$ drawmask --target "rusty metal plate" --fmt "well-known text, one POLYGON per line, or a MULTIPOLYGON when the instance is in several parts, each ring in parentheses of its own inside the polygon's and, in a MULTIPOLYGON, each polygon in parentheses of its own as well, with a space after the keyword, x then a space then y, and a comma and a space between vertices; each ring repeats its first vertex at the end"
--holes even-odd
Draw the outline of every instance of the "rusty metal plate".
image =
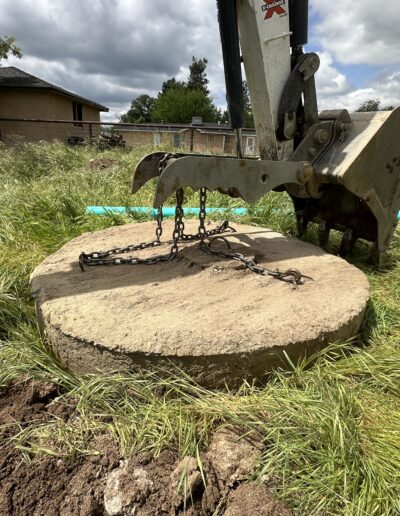
POLYGON ((135 170, 133 176, 132 186, 132 190, 131 190, 133 194, 137 193, 144 184, 150 180, 154 178, 159 176, 159 164, 161 159, 165 156, 166 152, 157 152, 148 155, 140 161, 135 170))

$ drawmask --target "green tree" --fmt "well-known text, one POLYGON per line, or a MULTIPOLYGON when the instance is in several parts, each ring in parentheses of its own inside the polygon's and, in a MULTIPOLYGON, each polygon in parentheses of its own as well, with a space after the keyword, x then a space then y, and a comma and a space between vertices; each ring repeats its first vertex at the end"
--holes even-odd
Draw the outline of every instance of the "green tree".
POLYGON ((396 107, 392 105, 383 106, 385 107, 380 108, 381 102, 379 99, 369 99, 364 102, 356 111, 357 112, 366 112, 387 111, 393 111, 396 107))
POLYGON ((210 92, 207 87, 208 82, 209 83, 206 72, 206 68, 209 61, 205 58, 198 59, 193 56, 191 65, 189 67, 189 76, 187 86, 190 90, 199 90, 208 96, 210 92))
POLYGON ((145 123, 151 121, 151 114, 155 104, 156 100, 148 95, 144 94, 136 98, 132 101, 131 106, 128 112, 120 117, 121 122, 128 123, 145 123))
POLYGON ((222 123, 224 124, 228 124, 229 122, 229 114, 227 110, 225 109, 224 111, 221 107, 218 111, 218 113, 217 120, 222 123))
POLYGON ((254 120, 252 110, 248 86, 247 81, 243 81, 243 87, 244 109, 244 127, 247 128, 254 128, 254 120))
POLYGON ((210 98, 200 90, 192 90, 183 85, 178 85, 160 94, 155 103, 154 109, 152 113, 152 121, 157 122, 180 123, 189 123, 194 116, 198 116, 202 117, 204 121, 209 122, 217 121, 217 111, 210 98))
POLYGON ((177 87, 185 87, 186 85, 186 83, 182 81, 178 81, 174 78, 172 78, 162 83, 162 89, 159 95, 164 93, 169 89, 177 87))
POLYGON ((377 99, 369 99, 364 102, 364 103, 360 105, 356 112, 374 112, 379 111, 379 109, 381 101, 377 99))
MULTIPOLYGON (((243 127, 248 128, 254 128, 254 122, 251 105, 247 81, 243 81, 243 87, 244 109, 244 114, 243 127)), ((218 111, 217 120, 224 124, 229 122, 229 115, 228 110, 219 109, 218 111)))
POLYGON ((15 38, 11 36, 5 36, 4 38, 0 36, 0 61, 3 59, 8 59, 9 55, 12 55, 16 57, 21 58, 22 56, 21 49, 15 45, 15 38))
POLYGON ((189 76, 187 82, 179 81, 174 77, 163 82, 161 90, 156 100, 148 95, 142 95, 136 98, 132 101, 130 110, 125 114, 120 117, 121 121, 127 123, 143 123, 151 121, 157 122, 176 123, 189 123, 194 116, 200 116, 207 122, 215 122, 221 119, 222 113, 214 105, 207 88, 208 80, 206 74, 207 59, 197 59, 193 56, 191 65, 189 67, 189 76))

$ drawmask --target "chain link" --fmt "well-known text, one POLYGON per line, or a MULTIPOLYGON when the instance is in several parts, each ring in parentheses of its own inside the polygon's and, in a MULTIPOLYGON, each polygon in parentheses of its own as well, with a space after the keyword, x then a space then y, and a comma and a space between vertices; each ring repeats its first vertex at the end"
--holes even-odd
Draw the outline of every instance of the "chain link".
MULTIPOLYGON (((178 245, 177 228, 182 221, 182 209, 183 191, 179 197, 177 191, 177 202, 175 214, 175 222, 172 245, 169 254, 160 255, 147 258, 140 258, 136 257, 122 258, 121 257, 109 258, 113 255, 118 255, 142 250, 162 246, 161 238, 163 231, 162 225, 163 221, 163 216, 162 207, 158 207, 157 217, 156 240, 149 243, 134 244, 124 247, 118 247, 105 251, 86 253, 82 252, 79 257, 79 266, 83 272, 85 266, 123 265, 132 265, 145 264, 149 265, 172 260, 178 255, 178 245)), ((174 154, 165 154, 159 165, 160 175, 168 163, 168 159, 178 157, 174 154)))
MULTIPOLYGON (((236 232, 236 230, 229 225, 229 221, 225 220, 218 226, 210 230, 206 230, 205 224, 206 214, 206 210, 207 188, 202 187, 199 194, 200 200, 200 204, 199 215, 200 223, 198 233, 190 235, 184 234, 184 224, 181 225, 182 229, 180 236, 180 241, 185 242, 195 241, 200 240, 224 233, 231 232, 236 232)), ((182 213, 183 216, 183 210, 182 213)))
POLYGON ((274 270, 258 266, 252 259, 245 258, 243 254, 235 252, 229 252, 212 249, 213 243, 218 240, 222 240, 230 250, 231 246, 226 237, 218 236, 206 243, 205 241, 208 236, 205 231, 206 202, 207 198, 207 192, 205 188, 200 189, 200 213, 199 217, 200 221, 199 230, 199 235, 204 235, 201 239, 199 246, 200 250, 207 254, 241 262, 249 270, 259 275, 266 276, 270 276, 279 280, 293 284, 294 288, 297 288, 305 278, 312 279, 306 276, 304 276, 298 269, 289 269, 283 272, 278 270, 274 270))
MULTIPOLYGON (((156 240, 149 243, 134 244, 124 247, 117 247, 104 251, 88 253, 82 252, 79 257, 79 265, 83 272, 85 266, 129 265, 136 265, 143 264, 150 265, 162 262, 172 261, 177 257, 179 250, 179 241, 187 242, 201 239, 200 234, 190 235, 185 235, 184 230, 185 226, 183 220, 184 213, 183 209, 184 193, 183 189, 179 189, 176 194, 175 220, 170 253, 146 258, 131 257, 127 258, 117 257, 111 258, 111 256, 129 253, 146 249, 158 247, 162 245, 161 238, 163 231, 163 216, 162 207, 158 207, 157 217, 156 240)), ((211 236, 235 230, 229 226, 228 221, 224 221, 221 225, 212 230, 205 232, 205 236, 211 236)), ((171 153, 165 155, 160 162, 159 168, 160 174, 167 165, 169 159, 178 157, 171 153)))
POLYGON ((156 239, 157 243, 161 244, 161 238, 163 231, 162 225, 163 219, 163 214, 162 207, 158 207, 157 216, 157 222, 156 235, 156 239))
POLYGON ((199 227, 198 231, 201 241, 202 242, 203 242, 207 235, 206 234, 205 222, 206 216, 206 210, 207 192, 206 188, 202 187, 200 190, 200 198, 199 221, 199 227))
POLYGON ((85 266, 125 265, 136 265, 143 264, 150 265, 158 263, 171 261, 175 259, 179 251, 178 245, 179 239, 179 223, 181 220, 181 210, 183 195, 182 191, 176 192, 177 204, 175 214, 175 222, 172 240, 172 245, 169 253, 146 258, 131 257, 127 258, 116 257, 110 258, 112 255, 138 251, 150 248, 158 247, 162 244, 159 238, 162 232, 162 210, 159 209, 158 216, 158 223, 156 232, 157 238, 155 241, 148 243, 135 244, 122 248, 114 248, 107 251, 103 251, 90 253, 81 253, 79 257, 79 266, 83 272, 85 266))
POLYGON ((285 271, 274 270, 259 266, 252 259, 246 258, 243 254, 235 252, 227 252, 225 251, 212 249, 213 243, 218 240, 223 240, 227 247, 231 250, 231 245, 225 237, 218 236, 214 238, 209 242, 202 241, 200 244, 200 249, 205 253, 210 255, 233 260, 240 262, 248 269, 254 273, 264 276, 269 276, 274 278, 291 284, 296 288, 303 283, 303 279, 311 279, 311 278, 302 274, 299 270, 292 268, 285 271))

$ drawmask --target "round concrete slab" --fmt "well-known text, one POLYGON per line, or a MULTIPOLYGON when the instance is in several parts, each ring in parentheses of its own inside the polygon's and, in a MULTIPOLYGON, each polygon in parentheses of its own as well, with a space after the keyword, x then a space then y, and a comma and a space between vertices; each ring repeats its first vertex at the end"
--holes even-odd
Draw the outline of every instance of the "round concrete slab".
MULTIPOLYGON (((40 323, 50 342, 67 365, 81 371, 90 372, 123 369, 135 370, 180 367, 204 385, 217 387, 227 383, 233 387, 245 379, 261 378, 270 369, 283 364, 285 351, 293 360, 312 354, 329 343, 346 340, 358 333, 362 323, 369 294, 369 283, 363 273, 340 258, 327 254, 317 247, 263 228, 237 225, 237 233, 227 235, 234 250, 252 258, 256 255, 260 266, 283 270, 294 267, 311 278, 296 290, 290 284, 249 272, 238 262, 210 256, 201 252, 196 242, 183 246, 177 261, 152 265, 101 267, 88 267, 83 274, 77 264, 80 251, 88 252, 152 240, 154 233, 154 222, 122 226, 84 235, 70 242, 36 268, 30 278, 40 323)), ((139 252, 142 257, 168 252, 170 246, 166 244, 159 248, 139 252)), ((164 221, 164 235, 167 240, 172 232, 172 222, 164 221)), ((194 221, 186 224, 187 232, 196 233, 198 224, 194 221)))

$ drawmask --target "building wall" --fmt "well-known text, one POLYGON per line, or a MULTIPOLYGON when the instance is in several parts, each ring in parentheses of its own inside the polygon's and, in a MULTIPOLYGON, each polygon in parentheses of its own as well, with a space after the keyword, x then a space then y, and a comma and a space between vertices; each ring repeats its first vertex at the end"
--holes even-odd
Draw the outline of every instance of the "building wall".
MULTIPOLYGON (((154 139, 154 133, 145 131, 134 131, 120 130, 122 131, 115 130, 114 133, 122 135, 123 139, 126 143, 126 145, 130 147, 151 146, 155 146, 154 139)), ((161 133, 163 138, 160 140, 160 144, 168 146, 172 145, 171 144, 170 137, 170 133, 161 133), (169 138, 164 138, 167 134, 169 138)))
MULTIPOLYGON (((73 120, 73 100, 50 90, 1 89, 0 94, 0 118, 34 118, 56 120, 73 120)), ((0 120, 0 132, 2 140, 20 138, 31 142, 43 140, 49 141, 58 140, 65 142, 72 136, 90 138, 90 129, 86 124, 82 127, 71 124, 61 124, 38 122, 4 122, 0 120)), ((83 121, 100 121, 100 111, 93 106, 83 104, 83 121)), ((92 126, 92 137, 100 135, 100 126, 92 126)))
POLYGON ((203 153, 219 154, 225 152, 225 134, 208 134, 202 133, 196 130, 188 130, 187 133, 188 139, 189 141, 186 147, 194 152, 203 153), (193 137, 193 146, 192 143, 192 135, 193 137))
MULTIPOLYGON (((163 146, 169 149, 181 149, 187 152, 219 154, 223 153, 232 154, 236 153, 236 146, 234 134, 219 133, 213 134, 200 132, 199 130, 192 128, 181 131, 157 131, 157 128, 146 131, 131 130, 127 129, 115 130, 116 134, 121 134, 128 147, 136 147, 143 146, 156 147, 163 146)), ((246 155, 254 157, 257 153, 256 137, 242 136, 243 148, 246 155), (249 141, 248 138, 253 138, 253 149, 248 145, 249 141)))

